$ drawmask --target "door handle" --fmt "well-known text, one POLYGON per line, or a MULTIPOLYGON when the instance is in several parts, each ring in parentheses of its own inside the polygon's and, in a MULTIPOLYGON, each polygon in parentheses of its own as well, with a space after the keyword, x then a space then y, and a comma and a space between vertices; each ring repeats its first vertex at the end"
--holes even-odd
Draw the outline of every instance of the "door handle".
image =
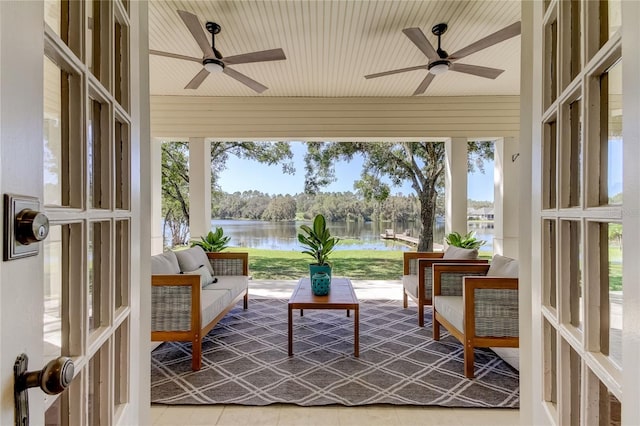
POLYGON ((28 389, 34 387, 39 387, 46 393, 50 395, 54 395, 62 392, 69 386, 74 376, 74 363, 70 358, 61 356, 47 363, 42 370, 34 371, 27 371, 28 363, 28 359, 27 355, 23 353, 17 357, 14 367, 14 390, 15 412, 15 425, 25 426, 29 425, 28 389))

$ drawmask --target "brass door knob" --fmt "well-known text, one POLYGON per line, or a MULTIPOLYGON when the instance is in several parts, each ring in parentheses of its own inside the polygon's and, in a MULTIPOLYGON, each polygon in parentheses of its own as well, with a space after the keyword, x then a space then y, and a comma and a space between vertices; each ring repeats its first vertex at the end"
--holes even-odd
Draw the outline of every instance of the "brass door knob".
POLYGON ((24 426, 29 426, 29 416, 28 389, 34 387, 38 387, 48 394, 53 395, 60 393, 66 389, 71 383, 74 377, 74 363, 69 357, 59 357, 47 363, 42 370, 34 371, 27 371, 28 363, 28 356, 23 353, 17 357, 14 366, 14 392, 15 414, 15 425, 24 426))
POLYGON ((54 395, 62 392, 69 386, 74 376, 74 363, 69 357, 59 357, 46 364, 42 370, 22 373, 18 378, 17 385, 18 391, 34 387, 40 387, 46 394, 54 395))

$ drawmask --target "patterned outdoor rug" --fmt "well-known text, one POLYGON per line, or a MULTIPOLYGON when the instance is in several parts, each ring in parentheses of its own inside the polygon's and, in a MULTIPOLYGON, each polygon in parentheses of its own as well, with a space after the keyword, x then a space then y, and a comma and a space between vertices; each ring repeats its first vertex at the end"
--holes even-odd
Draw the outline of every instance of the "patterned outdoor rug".
POLYGON ((191 343, 165 342, 151 353, 151 399, 153 403, 170 404, 221 404, 266 405, 274 403, 288 403, 306 406, 337 404, 348 406, 382 404, 460 407, 519 407, 519 374, 490 350, 476 350, 475 369, 476 379, 465 379, 463 372, 463 353, 461 344, 445 332, 439 342, 433 341, 430 310, 425 311, 425 328, 417 327, 416 307, 404 310, 400 301, 360 300, 360 358, 353 357, 353 317, 347 318, 344 310, 306 310, 301 318, 294 310, 294 357, 289 357, 287 351, 287 300, 251 299, 246 312, 239 303, 203 340, 203 366, 199 372, 191 372, 191 343))

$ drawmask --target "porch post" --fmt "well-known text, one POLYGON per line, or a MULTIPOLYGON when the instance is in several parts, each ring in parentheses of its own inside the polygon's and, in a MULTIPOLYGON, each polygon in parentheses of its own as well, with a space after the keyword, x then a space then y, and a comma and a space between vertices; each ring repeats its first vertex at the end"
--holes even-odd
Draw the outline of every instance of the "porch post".
POLYGON ((494 254, 501 254, 518 259, 519 223, 519 199, 520 195, 518 163, 525 160, 519 157, 519 144, 517 139, 513 137, 497 139, 494 145, 494 239, 493 246, 494 254))
POLYGON ((209 232, 211 228, 211 171, 210 142, 202 138, 189 138, 189 228, 191 240, 198 239, 209 232))
POLYGON ((150 210, 151 214, 151 255, 158 254, 163 252, 164 244, 162 224, 162 206, 161 202, 162 196, 162 164, 161 147, 162 139, 155 137, 151 139, 150 150, 150 170, 151 206, 150 210))
MULTIPOLYGON (((463 234, 467 232, 467 181, 468 167, 467 163, 468 147, 468 142, 467 138, 458 138, 450 138, 445 143, 445 160, 446 164, 445 173, 445 235, 455 231, 463 234)), ((441 244, 445 244, 442 240, 441 244)))

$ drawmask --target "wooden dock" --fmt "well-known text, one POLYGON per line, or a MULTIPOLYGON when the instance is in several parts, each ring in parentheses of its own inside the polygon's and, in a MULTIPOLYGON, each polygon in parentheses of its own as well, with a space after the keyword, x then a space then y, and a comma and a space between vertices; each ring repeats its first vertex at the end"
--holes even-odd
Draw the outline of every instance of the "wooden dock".
MULTIPOLYGON (((392 240, 401 241, 407 243, 411 245, 417 246, 420 239, 416 237, 412 237, 402 233, 395 233, 390 229, 386 229, 384 234, 380 234, 380 238, 387 240, 392 240)), ((434 242, 433 247, 434 251, 443 251, 444 247, 440 244, 434 242)))
POLYGON ((385 229, 385 233, 380 234, 381 238, 387 240, 395 240, 400 241, 414 245, 418 246, 419 239, 415 237, 412 237, 403 233, 395 233, 393 229, 385 229))
POLYGON ((380 234, 380 235, 382 239, 391 240, 395 240, 402 241, 411 244, 418 246, 419 239, 415 237, 408 236, 403 234, 391 234, 383 233, 385 234, 380 234))

